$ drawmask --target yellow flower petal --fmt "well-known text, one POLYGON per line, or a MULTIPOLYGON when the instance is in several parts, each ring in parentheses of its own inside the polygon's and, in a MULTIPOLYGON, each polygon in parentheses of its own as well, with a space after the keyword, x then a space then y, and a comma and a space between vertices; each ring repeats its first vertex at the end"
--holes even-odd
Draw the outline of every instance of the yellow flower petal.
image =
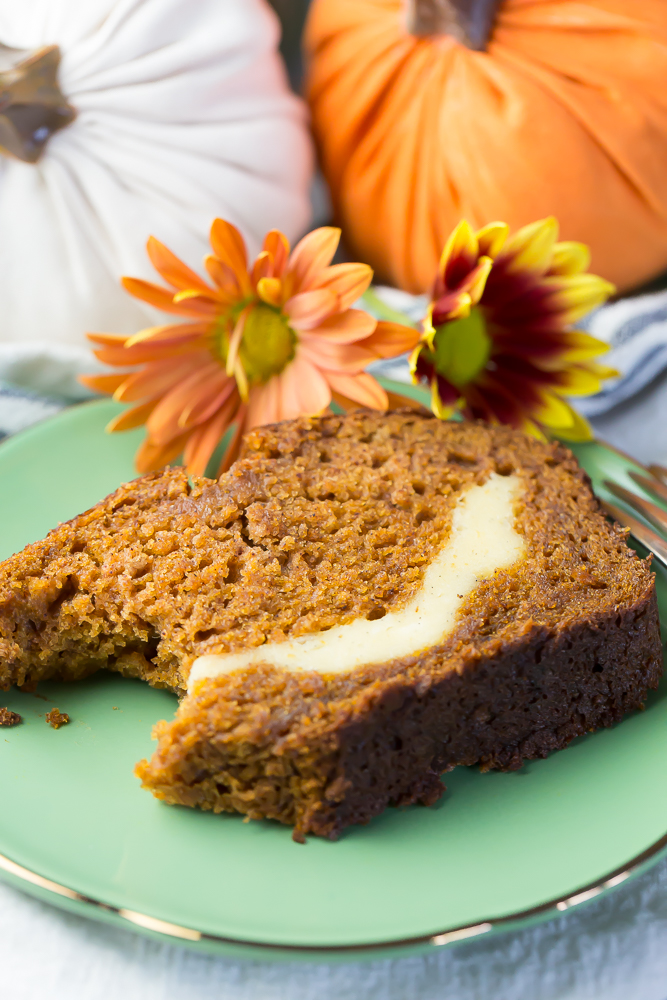
POLYGON ((563 399, 552 393, 547 392, 543 396, 543 402, 541 406, 532 411, 533 418, 544 426, 560 430, 572 426, 573 422, 573 413, 572 409, 563 399))
POLYGON ((521 423, 520 428, 523 432, 530 435, 545 443, 548 439, 536 423, 528 419, 526 419, 521 423))
POLYGON ((488 277, 493 265, 493 261, 490 256, 481 256, 477 266, 466 281, 465 284, 471 305, 477 304, 481 299, 488 277))
POLYGON ((266 303, 277 307, 281 305, 282 289, 282 284, 279 278, 271 277, 262 277, 257 284, 257 291, 260 298, 266 303))
POLYGON ((553 249, 552 261, 549 270, 549 274, 572 275, 586 271, 590 264, 590 251, 587 245, 579 242, 569 241, 557 242, 553 249))
POLYGON ((443 275, 450 262, 460 257, 468 258, 472 267, 478 256, 478 243, 477 238, 470 224, 466 219, 462 219, 451 234, 446 243, 440 259, 439 272, 443 275))
POLYGON ((561 395, 588 395, 596 393, 601 389, 600 378, 592 371, 588 367, 580 366, 573 366, 560 372, 560 384, 552 390, 561 395))
POLYGON ((566 440, 574 442, 580 442, 589 441, 594 438, 593 430, 587 420, 573 408, 569 407, 572 418, 572 424, 566 428, 561 428, 557 429, 557 435, 566 440))
POLYGON ((434 377, 431 382, 431 408, 434 414, 438 419, 445 420, 450 418, 455 411, 454 407, 443 404, 438 391, 437 381, 434 377))
POLYGON ((506 223, 500 222, 492 222, 481 229, 476 233, 478 244, 478 252, 480 256, 487 256, 493 259, 498 255, 505 245, 509 232, 509 227, 506 223))
POLYGON ((410 354, 408 360, 409 369, 414 383, 419 382, 416 373, 417 362, 423 346, 423 342, 419 342, 415 347, 410 354))
POLYGON ((614 285, 599 276, 587 273, 569 276, 548 278, 544 279, 543 285, 554 287, 554 292, 549 298, 549 305, 558 307, 561 311, 562 322, 568 325, 577 321, 607 300, 616 290, 614 285))
POLYGON ((602 380, 605 379, 619 377, 622 373, 611 366, 603 365, 593 362, 589 362, 586 366, 595 376, 602 380))
POLYGON ((471 310, 473 303, 471 296, 466 291, 458 296, 455 303, 449 312, 447 322, 464 318, 470 315, 471 310))
POLYGON ((565 335, 564 339, 567 346, 559 356, 559 362, 581 362, 607 353, 610 349, 610 345, 586 333, 579 331, 574 331, 565 335))
POLYGON ((520 229, 507 240, 502 252, 502 259, 508 261, 508 269, 513 273, 520 271, 526 271, 538 274, 543 274, 548 270, 559 231, 558 223, 555 217, 549 217, 526 226, 520 229))

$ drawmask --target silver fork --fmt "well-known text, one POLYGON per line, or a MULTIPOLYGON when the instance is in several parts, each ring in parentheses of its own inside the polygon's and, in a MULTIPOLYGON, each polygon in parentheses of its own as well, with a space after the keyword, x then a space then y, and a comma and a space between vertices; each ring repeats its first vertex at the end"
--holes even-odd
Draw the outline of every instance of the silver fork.
MULTIPOLYGON (((653 525, 658 531, 653 530, 633 515, 613 504, 601 499, 601 503, 606 512, 620 524, 630 530, 630 534, 646 548, 667 568, 667 511, 662 507, 609 480, 604 480, 603 485, 634 512, 639 514, 653 525)), ((645 467, 635 460, 619 452, 624 457, 643 470, 643 474, 638 472, 628 470, 628 475, 642 488, 667 505, 667 468, 656 464, 645 467)))

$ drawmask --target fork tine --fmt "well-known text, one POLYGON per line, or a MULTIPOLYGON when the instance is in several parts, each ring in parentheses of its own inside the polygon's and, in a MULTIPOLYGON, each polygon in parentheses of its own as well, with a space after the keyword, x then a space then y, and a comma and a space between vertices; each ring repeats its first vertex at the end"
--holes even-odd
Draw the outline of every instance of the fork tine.
POLYGON ((625 502, 636 512, 638 512, 646 518, 661 531, 667 533, 667 512, 650 501, 644 499, 632 492, 619 485, 608 480, 604 480, 604 486, 616 496, 625 502))
POLYGON ((657 464, 652 464, 648 466, 648 471, 655 477, 663 482, 667 483, 667 467, 657 464))
POLYGON ((637 520, 629 514, 612 504, 605 501, 600 501, 605 512, 623 526, 630 529, 632 536, 648 549, 667 570, 667 543, 651 529, 637 520))
POLYGON ((657 496, 667 503, 667 483, 657 479, 644 476, 632 471, 628 471, 628 475, 643 488, 657 496))

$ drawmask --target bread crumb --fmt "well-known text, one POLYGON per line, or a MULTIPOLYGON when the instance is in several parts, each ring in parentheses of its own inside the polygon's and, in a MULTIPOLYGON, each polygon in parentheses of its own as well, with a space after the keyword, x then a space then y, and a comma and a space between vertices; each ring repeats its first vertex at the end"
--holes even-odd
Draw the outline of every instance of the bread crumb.
POLYGON ((57 729, 64 725, 69 724, 70 720, 69 716, 65 713, 60 713, 57 708, 53 708, 45 717, 47 722, 55 729, 57 729))
POLYGON ((0 726, 11 727, 20 724, 22 721, 22 717, 17 713, 13 712, 6 708, 0 706, 0 726))

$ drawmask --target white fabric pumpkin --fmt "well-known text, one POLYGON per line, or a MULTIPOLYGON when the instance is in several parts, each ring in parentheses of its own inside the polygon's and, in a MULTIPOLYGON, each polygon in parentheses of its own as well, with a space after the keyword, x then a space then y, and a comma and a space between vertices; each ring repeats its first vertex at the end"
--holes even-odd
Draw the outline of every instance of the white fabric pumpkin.
POLYGON ((165 318, 123 291, 118 281, 123 274, 156 279, 145 253, 146 238, 152 233, 195 269, 207 251, 208 228, 216 215, 237 223, 254 254, 266 230, 277 227, 293 239, 307 229, 312 158, 304 107, 290 91, 277 49, 279 26, 264 0, 5 0, 0 6, 0 44, 25 51, 58 44, 62 55, 58 77, 61 91, 78 114, 73 123, 52 136, 36 165, 0 155, 0 376, 48 391, 69 391, 73 369, 91 369, 84 333, 89 330, 129 333, 165 318))

